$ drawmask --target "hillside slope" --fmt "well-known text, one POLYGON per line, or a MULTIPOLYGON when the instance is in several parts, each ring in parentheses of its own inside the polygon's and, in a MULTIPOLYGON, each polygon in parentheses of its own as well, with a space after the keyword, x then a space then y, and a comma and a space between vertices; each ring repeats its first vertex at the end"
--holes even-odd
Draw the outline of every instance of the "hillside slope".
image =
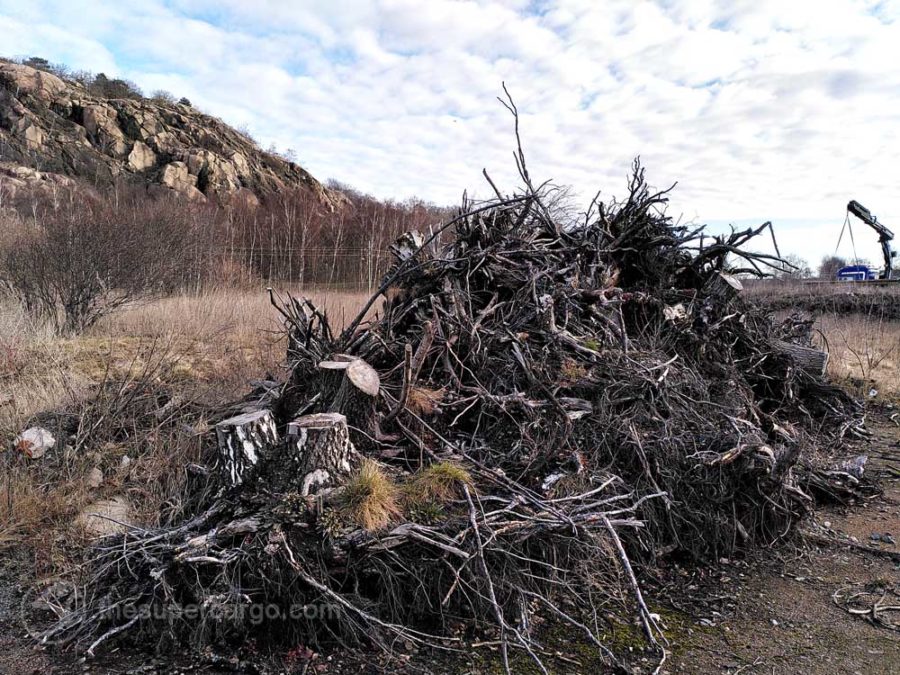
POLYGON ((254 141, 221 121, 183 104, 131 98, 103 98, 89 92, 82 84, 24 65, 0 60, 0 179, 8 191, 37 182, 62 184, 75 177, 99 186, 120 179, 138 179, 158 189, 173 190, 195 200, 238 196, 251 201, 282 189, 304 187, 314 192, 329 205, 339 199, 301 167, 260 149, 254 141))

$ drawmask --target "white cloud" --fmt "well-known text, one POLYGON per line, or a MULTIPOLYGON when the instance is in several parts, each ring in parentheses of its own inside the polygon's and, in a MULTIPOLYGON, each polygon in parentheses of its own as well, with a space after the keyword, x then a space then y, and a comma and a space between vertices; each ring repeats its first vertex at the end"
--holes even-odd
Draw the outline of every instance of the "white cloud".
MULTIPOLYGON (((668 0, 664 2, 561 0, 555 2, 414 0, 326 1, 156 0, 84 3, 0 0, 0 43, 7 54, 36 54, 77 67, 125 75, 149 90, 164 88, 235 124, 248 124, 262 142, 293 148, 313 175, 336 178, 382 196, 402 198, 414 194, 442 202, 455 202, 463 189, 487 194, 480 170, 486 166, 498 183, 514 184, 512 120, 495 99, 505 79, 522 112, 522 130, 533 174, 573 185, 585 197, 601 187, 606 195, 621 194, 633 156, 640 154, 655 185, 678 183, 669 212, 701 221, 775 220, 787 249, 814 260, 833 249, 848 198, 857 198, 900 229, 900 183, 895 161, 900 117, 900 72, 895 68, 900 3, 847 0, 825 3, 772 0, 668 0)), ((861 229, 856 242, 868 258, 878 256, 875 239, 861 229)))

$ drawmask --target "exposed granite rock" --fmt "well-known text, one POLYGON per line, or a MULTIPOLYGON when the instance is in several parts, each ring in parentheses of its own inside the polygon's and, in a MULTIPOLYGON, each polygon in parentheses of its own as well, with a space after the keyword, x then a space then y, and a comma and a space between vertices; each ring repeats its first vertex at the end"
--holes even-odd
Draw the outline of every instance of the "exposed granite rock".
POLYGON ((69 86, 62 79, 52 74, 32 68, 28 66, 11 63, 1 63, 0 70, 9 81, 11 85, 17 89, 20 94, 26 94, 47 102, 51 101, 65 93, 69 86))
POLYGON ((176 161, 168 164, 163 168, 159 182, 163 185, 172 189, 193 199, 205 200, 205 196, 197 187, 198 176, 189 172, 188 165, 180 161, 176 161))
POLYGON ((129 154, 127 160, 127 165, 130 170, 136 172, 141 172, 154 167, 156 163, 156 155, 147 145, 140 141, 135 141, 129 154))
POLYGON ((102 99, 87 92, 82 85, 30 67, 0 60, 0 180, 6 178, 6 188, 23 187, 8 172, 15 165, 34 168, 42 175, 56 174, 89 180, 94 185, 128 176, 181 193, 193 199, 238 197, 241 202, 252 203, 267 194, 287 188, 303 187, 316 193, 329 207, 343 202, 343 198, 325 188, 300 166, 260 150, 254 141, 219 120, 185 105, 143 99, 102 99))
POLYGON ((11 163, 0 162, 0 205, 7 199, 14 198, 20 192, 40 192, 48 194, 59 188, 72 188, 77 184, 74 179, 58 174, 50 172, 44 172, 31 168, 11 163))

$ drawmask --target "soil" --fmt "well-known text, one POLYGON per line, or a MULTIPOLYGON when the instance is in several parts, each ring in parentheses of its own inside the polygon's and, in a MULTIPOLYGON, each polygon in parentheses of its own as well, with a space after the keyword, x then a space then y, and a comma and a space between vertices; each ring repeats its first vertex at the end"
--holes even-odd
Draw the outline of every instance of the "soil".
MULTIPOLYGON (((655 606, 668 630, 670 655, 661 673, 747 673, 900 674, 900 631, 874 623, 870 617, 848 613, 832 599, 837 590, 850 586, 860 589, 867 584, 900 592, 900 544, 900 517, 900 426, 890 421, 890 411, 873 411, 870 424, 875 436, 859 451, 870 456, 866 471, 878 477, 884 493, 862 505, 820 507, 802 529, 809 535, 741 560, 721 559, 715 567, 706 569, 668 567, 653 581, 655 606)), ((155 656, 121 650, 90 661, 35 646, 28 636, 20 612, 29 563, 26 552, 13 549, 0 553, 0 673, 280 673, 355 673, 409 672, 428 673, 502 673, 497 654, 482 651, 461 655, 411 653, 388 662, 374 655, 356 654, 314 655, 302 649, 286 654, 264 656, 245 649, 241 657, 215 658, 211 655, 155 656)), ((599 657, 589 646, 571 641, 568 632, 548 632, 547 649, 560 653, 560 658, 547 661, 557 673, 600 673, 599 657)), ((611 643, 638 672, 652 672, 655 658, 631 649, 641 641, 626 629, 611 643)), ((514 658, 514 672, 535 672, 532 663, 514 658)), ((900 610, 881 613, 880 618, 900 625, 900 610)))

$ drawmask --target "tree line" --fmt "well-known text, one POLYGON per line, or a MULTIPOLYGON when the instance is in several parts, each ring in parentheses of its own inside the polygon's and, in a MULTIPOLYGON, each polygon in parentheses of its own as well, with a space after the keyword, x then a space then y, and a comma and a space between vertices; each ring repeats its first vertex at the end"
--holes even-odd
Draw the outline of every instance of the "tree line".
POLYGON ((388 247, 401 234, 410 230, 425 231, 446 219, 449 210, 415 199, 400 202, 380 200, 343 187, 345 202, 333 209, 308 190, 299 189, 272 195, 256 206, 243 201, 197 204, 174 195, 153 195, 140 186, 118 185, 106 190, 78 190, 18 196, 14 204, 0 195, 0 284, 33 316, 52 325, 60 333, 80 332, 116 308, 142 297, 233 286, 248 287, 283 281, 302 286, 369 290, 375 288, 393 260, 388 247))
POLYGON ((861 259, 850 260, 836 255, 827 255, 822 258, 817 267, 813 268, 807 260, 795 254, 789 254, 782 257, 787 264, 773 271, 773 277, 780 279, 806 279, 835 280, 840 269, 849 265, 864 265, 871 268, 877 267, 867 260, 861 259))

